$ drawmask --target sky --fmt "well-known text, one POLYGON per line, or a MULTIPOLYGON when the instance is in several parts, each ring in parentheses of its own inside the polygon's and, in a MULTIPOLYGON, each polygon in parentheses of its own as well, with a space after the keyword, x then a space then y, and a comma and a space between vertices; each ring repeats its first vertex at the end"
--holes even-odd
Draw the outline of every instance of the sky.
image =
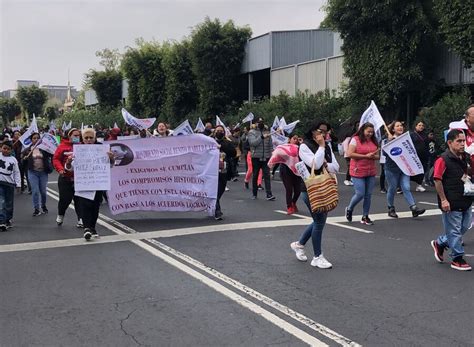
POLYGON ((41 84, 67 85, 69 71, 71 85, 82 90, 83 76, 90 69, 100 69, 95 52, 104 48, 117 49, 123 53, 127 47, 134 47, 136 38, 160 41, 173 40, 180 41, 191 34, 193 27, 203 22, 206 16, 212 19, 218 18, 222 23, 232 19, 237 26, 250 26, 254 37, 271 31, 286 30, 311 29, 318 28, 324 17, 324 0, 135 0, 0 0, 0 90, 15 89, 15 81, 20 79, 37 80, 41 84))

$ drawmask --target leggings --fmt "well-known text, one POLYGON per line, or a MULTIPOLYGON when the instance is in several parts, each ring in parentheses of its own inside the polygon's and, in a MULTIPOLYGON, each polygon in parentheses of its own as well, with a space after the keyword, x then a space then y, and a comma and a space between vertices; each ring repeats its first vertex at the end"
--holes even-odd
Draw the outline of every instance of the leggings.
POLYGON ((78 197, 74 195, 74 184, 73 180, 66 178, 62 176, 59 176, 58 181, 59 198, 58 207, 58 215, 64 216, 72 200, 74 200, 75 208, 76 213, 78 220, 82 218, 81 208, 78 197))
POLYGON ((299 197, 301 193, 301 178, 293 173, 286 165, 282 164, 280 167, 280 176, 286 191, 286 203, 288 208, 295 204, 299 197))

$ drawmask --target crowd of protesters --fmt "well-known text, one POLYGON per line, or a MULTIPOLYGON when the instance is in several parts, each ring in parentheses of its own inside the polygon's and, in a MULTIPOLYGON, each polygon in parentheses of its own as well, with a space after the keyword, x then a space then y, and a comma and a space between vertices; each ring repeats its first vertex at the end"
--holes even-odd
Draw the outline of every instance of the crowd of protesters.
MULTIPOLYGON (((410 189, 410 180, 416 182, 416 192, 424 192, 427 186, 434 186, 437 192, 445 233, 430 243, 437 261, 442 263, 445 249, 451 249, 451 267, 458 270, 471 270, 463 257, 462 236, 471 224, 470 208, 473 198, 462 193, 465 179, 472 175, 471 150, 466 154, 465 150, 474 142, 474 105, 466 109, 464 130, 451 130, 447 135, 445 152, 441 155, 433 130, 426 130, 426 124, 422 120, 416 121, 410 136, 424 170, 424 174, 410 177, 405 174, 381 147, 405 133, 405 124, 398 120, 388 125, 386 133, 379 139, 372 123, 359 124, 355 122, 348 133, 339 140, 347 168, 344 185, 353 186, 354 192, 344 211, 348 222, 353 222, 353 214, 359 202, 363 201, 361 223, 370 226, 374 224, 370 217, 371 198, 376 182, 376 174, 380 171, 380 191, 386 194, 388 217, 398 218, 394 203, 395 194, 401 191, 414 218, 421 215, 426 211, 418 207, 410 189)), ((228 181, 237 181, 242 177, 243 188, 251 191, 250 199, 258 200, 258 192, 264 190, 267 201, 277 200, 272 191, 272 179, 277 168, 285 190, 285 205, 288 216, 298 212, 297 203, 300 197, 309 210, 313 222, 303 231, 299 240, 290 244, 299 261, 307 261, 305 245, 311 238, 314 255, 310 265, 324 269, 333 267, 322 253, 322 236, 328 213, 316 213, 312 212, 304 181, 295 169, 295 163, 302 160, 308 169, 314 168, 318 174, 324 167, 334 174, 339 172, 339 164, 334 154, 336 141, 330 125, 323 121, 313 123, 302 137, 297 133, 286 134, 280 129, 274 129, 266 124, 263 118, 258 118, 254 124, 227 129, 223 126, 207 123, 200 133, 215 139, 220 152, 217 197, 214 219, 223 220, 221 198, 226 190, 228 181), (272 135, 277 132, 288 137, 288 143, 274 143, 272 135), (238 171, 239 163, 245 167, 245 174, 241 177, 238 171)), ((69 205, 74 201, 78 228, 84 228, 84 238, 88 240, 98 236, 96 225, 102 200, 106 196, 105 192, 97 191, 92 200, 74 195, 74 170, 73 145, 78 144, 95 144, 116 139, 120 136, 152 137, 165 137, 173 134, 169 124, 160 121, 155 129, 141 130, 132 127, 120 128, 104 128, 100 126, 62 130, 42 129, 60 137, 60 142, 54 155, 35 147, 42 134, 36 132, 31 134, 29 147, 19 142, 22 131, 5 129, 0 138, 2 144, 0 156, 0 231, 5 231, 12 227, 14 190, 32 195, 33 217, 48 213, 46 188, 49 174, 54 170, 59 174, 58 181, 59 198, 56 221, 58 226, 62 225, 69 205)), ((114 158, 110 152, 110 161, 113 166, 114 158)))

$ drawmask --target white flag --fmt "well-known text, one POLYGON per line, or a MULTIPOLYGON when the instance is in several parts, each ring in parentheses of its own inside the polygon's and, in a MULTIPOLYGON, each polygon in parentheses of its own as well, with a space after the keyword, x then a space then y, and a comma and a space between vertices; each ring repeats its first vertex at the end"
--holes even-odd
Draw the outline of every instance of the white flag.
POLYGON ((72 129, 72 120, 70 120, 67 126, 67 129, 72 129))
POLYGON ((413 176, 418 175, 424 173, 423 166, 418 156, 408 131, 405 133, 382 146, 382 150, 394 161, 403 173, 409 176, 413 176))
POLYGON ((48 133, 45 133, 39 141, 41 142, 37 145, 37 148, 42 149, 51 154, 54 154, 58 146, 57 140, 56 137, 48 133))
POLYGON ((364 124, 368 122, 374 125, 374 129, 376 130, 385 125, 385 123, 376 105, 372 99, 370 106, 364 111, 364 112, 361 117, 359 125, 359 128, 364 124))
POLYGON ((178 127, 173 130, 172 135, 172 136, 185 135, 190 135, 194 133, 192 128, 189 122, 189 120, 185 120, 185 121, 178 126, 178 127))
POLYGON ((298 120, 294 122, 293 122, 282 127, 281 128, 282 130, 288 134, 291 134, 296 126, 300 121, 298 120))
POLYGON ((204 132, 205 128, 205 127, 200 117, 196 126, 195 131, 200 132, 204 132))
POLYGON ((126 124, 136 127, 140 130, 145 130, 151 127, 156 120, 156 118, 150 118, 140 119, 133 116, 126 110, 123 107, 121 111, 126 124))
POLYGON ((468 127, 466 123, 464 118, 459 121, 454 121, 449 124, 449 129, 467 129, 468 127))
POLYGON ((287 126, 287 125, 286 121, 284 117, 283 116, 280 120, 278 128, 279 127, 281 129, 282 129, 287 126))
POLYGON ((242 123, 251 122, 252 122, 254 118, 254 115, 251 111, 242 121, 242 123))
POLYGON ((81 133, 84 129, 84 125, 82 121, 81 124, 81 133))
POLYGON ((274 120, 271 128, 274 130, 277 130, 278 129, 280 125, 280 121, 277 115, 276 117, 275 115, 275 119, 274 120))
POLYGON ((219 116, 216 115, 216 126, 219 125, 223 126, 225 129, 225 124, 223 123, 219 117, 219 116))
POLYGON ((63 121, 62 128, 63 131, 66 131, 67 130, 67 126, 65 121, 63 121))
POLYGON ((38 133, 38 129, 36 119, 34 113, 33 115, 33 119, 29 127, 25 133, 19 138, 19 141, 24 145, 22 146, 27 147, 31 145, 31 141, 30 136, 34 133, 38 133))
POLYGON ((114 122, 114 124, 113 128, 117 129, 118 128, 119 128, 116 122, 114 122))
POLYGON ((56 130, 56 126, 54 121, 51 121, 49 126, 50 128, 50 130, 56 130))

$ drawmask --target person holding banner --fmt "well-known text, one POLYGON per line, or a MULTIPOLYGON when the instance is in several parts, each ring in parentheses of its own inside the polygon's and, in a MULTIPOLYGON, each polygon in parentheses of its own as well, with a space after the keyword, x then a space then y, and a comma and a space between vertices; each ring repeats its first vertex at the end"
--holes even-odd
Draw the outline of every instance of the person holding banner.
POLYGON ((434 177, 436 190, 438 194, 438 205, 442 212, 442 218, 444 229, 444 234, 440 235, 436 240, 431 241, 435 259, 441 264, 444 260, 443 254, 448 247, 451 251, 450 255, 452 259, 451 268, 462 271, 470 271, 471 267, 464 259, 464 249, 462 239, 467 230, 471 228, 472 218, 472 214, 471 207, 473 199, 473 195, 465 195, 466 190, 464 186, 467 181, 472 179, 472 169, 470 163, 470 157, 465 151, 466 136, 461 129, 452 129, 447 136, 447 141, 448 149, 436 160, 434 168, 434 177))
POLYGON ((77 198, 74 194, 74 176, 73 171, 66 169, 66 165, 72 163, 73 145, 80 144, 81 138, 80 140, 81 132, 76 128, 72 128, 67 133, 68 137, 61 142, 56 150, 55 154, 53 156, 53 165, 56 171, 59 173, 58 182, 59 199, 58 206, 58 214, 56 220, 58 226, 63 224, 65 214, 68 207, 72 200, 74 200, 76 213, 78 221, 76 226, 79 228, 83 228, 82 214, 80 209, 80 205, 77 198))
POLYGON ((219 147, 220 153, 219 165, 218 188, 216 204, 215 215, 215 220, 223 220, 223 215, 220 203, 220 199, 225 191, 226 185, 232 174, 232 171, 230 170, 231 164, 232 159, 236 157, 236 151, 231 141, 225 137, 225 128, 221 125, 217 125, 214 131, 214 137, 219 147))
POLYGON ((23 159, 27 161, 28 167, 28 177, 32 193, 33 209, 34 207, 33 217, 49 213, 46 204, 47 194, 46 189, 48 180, 48 176, 53 170, 51 160, 51 154, 38 147, 40 139, 40 133, 34 133, 30 136, 31 142, 31 146, 23 152, 23 159))
MULTIPOLYGON (((309 172, 314 164, 315 174, 321 174, 323 166, 326 166, 328 171, 333 173, 337 173, 339 169, 339 165, 335 157, 331 147, 325 140, 327 133, 331 126, 325 122, 315 122, 305 135, 305 139, 304 143, 300 145, 299 154, 300 159, 304 162, 309 172)), ((326 269, 332 268, 332 264, 325 258, 322 252, 322 235, 323 229, 326 223, 327 213, 320 213, 312 212, 306 187, 302 180, 302 191, 301 195, 311 214, 313 221, 305 230, 298 241, 291 243, 290 247, 296 254, 296 258, 300 261, 307 261, 307 257, 304 249, 306 242, 311 238, 314 252, 314 256, 311 262, 311 266, 326 269)))
POLYGON ((350 163, 350 173, 353 183, 355 192, 348 206, 345 210, 346 219, 350 222, 352 221, 353 208, 363 199, 363 213, 361 221, 362 224, 373 225, 373 221, 369 218, 369 214, 371 203, 371 196, 375 183, 375 178, 377 171, 376 166, 376 162, 379 158, 379 149, 375 135, 374 125, 370 123, 365 123, 359 128, 357 132, 350 141, 348 148, 348 157, 351 158, 350 163))
MULTIPOLYGON (((387 198, 388 208, 388 216, 395 218, 399 218, 395 210, 394 202, 394 198, 396 190, 400 186, 403 192, 403 195, 409 206, 413 217, 416 217, 423 214, 426 210, 418 208, 411 192, 410 191, 410 176, 404 174, 395 162, 389 157, 391 156, 386 153, 385 174, 388 184, 387 198)), ((404 127, 401 121, 395 121, 388 126, 389 133, 388 138, 389 142, 404 133, 404 127)))
POLYGON ((166 137, 170 135, 170 133, 165 123, 161 122, 159 122, 157 127, 153 132, 153 136, 160 137, 166 137))

